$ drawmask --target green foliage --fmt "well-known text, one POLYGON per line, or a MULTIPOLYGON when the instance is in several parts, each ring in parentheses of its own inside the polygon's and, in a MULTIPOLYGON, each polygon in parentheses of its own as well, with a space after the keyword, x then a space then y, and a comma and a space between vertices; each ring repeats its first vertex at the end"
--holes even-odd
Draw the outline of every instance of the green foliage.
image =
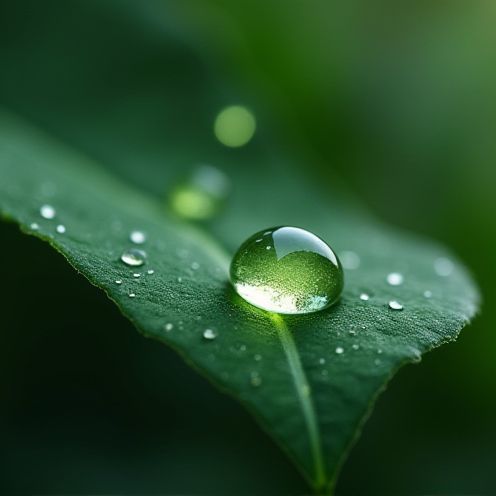
POLYGON ((50 242, 82 274, 105 291, 140 331, 173 347, 212 382, 244 404, 293 459, 316 491, 331 490, 342 462, 379 392, 400 365, 419 360, 421 354, 455 337, 477 310, 477 291, 463 267, 440 246, 391 229, 376 221, 336 185, 318 185, 301 173, 305 164, 297 157, 266 141, 269 132, 267 122, 259 119, 259 138, 242 150, 227 150, 215 141, 212 129, 216 112, 228 102, 194 55, 162 30, 147 38, 137 29, 143 20, 127 18, 110 33, 106 28, 106 11, 89 15, 82 3, 74 18, 84 26, 84 19, 96 30, 83 48, 70 40, 71 23, 66 24, 68 49, 75 49, 77 64, 69 65, 55 97, 50 97, 60 72, 47 70, 36 81, 41 96, 26 95, 13 81, 43 61, 60 71, 66 46, 53 66, 53 48, 60 40, 48 38, 30 61, 22 43, 2 44, 5 73, 1 86, 10 106, 45 128, 46 133, 5 111, 0 117, 0 211, 28 232, 50 242), (328 241, 338 252, 353 251, 360 255, 360 267, 345 272, 345 287, 340 304, 314 315, 291 317, 274 316, 247 305, 232 291, 226 276, 230 258, 241 241, 262 228, 284 224, 302 226, 328 241), (184 169, 204 160, 223 169, 233 182, 233 192, 224 212, 207 225, 194 226, 165 211, 162 195, 184 175, 184 169), (142 268, 129 269, 118 258, 130 245, 129 234, 134 228, 147 232, 147 264, 142 268), (455 262, 452 274, 444 277, 435 273, 434 262, 443 256, 455 262), (40 218, 39 208, 48 202, 58 210, 54 220, 40 218), (406 277, 401 287, 386 283, 387 273, 398 271, 406 277), (157 63, 165 57, 178 62, 174 74, 157 63), (404 311, 393 311, 387 307, 392 298, 404 304, 404 311), (101 79, 110 60, 117 73, 101 79), (208 328, 218 335, 209 341, 203 335, 208 328), (97 157, 112 173, 85 156, 97 157), (126 61, 122 60, 123 40, 127 43, 126 61), (55 231, 59 223, 67 228, 63 235, 55 231), (53 134, 72 146, 63 145, 48 135, 53 134), (367 302, 358 297, 363 291, 371 296, 367 302), (90 77, 95 70, 100 79, 90 77))

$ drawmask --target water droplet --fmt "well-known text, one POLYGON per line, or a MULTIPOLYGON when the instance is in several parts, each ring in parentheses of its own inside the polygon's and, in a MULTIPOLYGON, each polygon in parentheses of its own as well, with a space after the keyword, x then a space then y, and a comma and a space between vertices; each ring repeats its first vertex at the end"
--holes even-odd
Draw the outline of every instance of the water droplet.
POLYGON ((136 244, 141 244, 145 243, 146 239, 146 236, 144 232, 137 230, 135 230, 131 232, 129 237, 130 237, 131 242, 135 243, 136 244))
POLYGON ((398 286, 402 284, 404 280, 403 274, 395 272, 391 273, 387 275, 387 283, 393 286, 398 286))
POLYGON ((338 354, 343 354, 344 352, 344 348, 339 346, 337 348, 336 346, 335 353, 338 354))
POLYGON ((239 147, 244 145, 249 142, 255 133, 256 125, 256 121, 252 112, 244 106, 235 105, 226 107, 220 111, 215 120, 214 127, 214 133, 218 140, 224 145, 230 147, 239 147))
POLYGON ((194 270, 198 270, 200 268, 200 264, 197 262, 193 262, 191 265, 191 269, 194 270))
POLYGON ((384 353, 383 352, 382 349, 377 349, 377 353, 380 354, 384 353))
POLYGON ((170 332, 173 328, 174 327, 172 323, 166 323, 164 326, 164 328, 166 332, 170 332))
POLYGON ((129 295, 127 295, 131 298, 133 298, 137 295, 134 293, 129 293, 129 295))
POLYGON ((354 350, 358 350, 360 346, 359 345, 355 343, 355 344, 352 345, 352 349, 354 350))
POLYGON ((432 292, 429 290, 425 290, 423 294, 425 298, 431 298, 432 296, 432 292))
POLYGON ((140 266, 144 264, 146 259, 146 254, 144 251, 134 248, 130 248, 132 249, 127 250, 122 254, 120 259, 124 263, 129 266, 136 266, 134 267, 140 266))
POLYGON ((352 251, 347 250, 340 252, 339 256, 343 267, 348 270, 357 270, 360 265, 361 261, 359 255, 352 251))
POLYGON ((208 340, 212 340, 216 338, 217 337, 217 333, 214 330, 210 329, 205 329, 203 333, 203 337, 208 340))
POLYGON ((133 277, 138 278, 142 275, 139 273, 133 273, 133 277))
POLYGON ((246 345, 244 345, 244 344, 240 346, 240 351, 244 352, 244 350, 245 352, 247 348, 246 345))
POLYGON ((116 281, 115 279, 115 283, 118 285, 121 285, 122 284, 122 280, 118 279, 116 281))
POLYGON ((378 366, 382 363, 380 359, 375 359, 374 362, 375 365, 378 366))
POLYGON ((326 362, 325 358, 320 358, 319 360, 319 364, 323 365, 323 364, 327 363, 326 362))
POLYGON ((360 299, 363 301, 368 301, 370 297, 369 296, 368 294, 364 293, 363 292, 360 296, 360 299))
POLYGON ((355 334, 356 336, 356 330, 354 329, 350 329, 349 332, 349 334, 354 336, 355 334))
POLYGON ((391 300, 388 304, 389 308, 393 310, 403 310, 403 305, 399 303, 399 302, 395 300, 391 300))
POLYGON ((56 228, 57 233, 62 234, 64 234, 66 231, 66 227, 64 225, 60 224, 61 225, 57 225, 56 228))
POLYGON ((177 277, 177 282, 181 283, 182 281, 182 277, 177 277))
POLYGON ((452 261, 444 257, 439 257, 441 258, 437 258, 434 262, 434 269, 436 273, 440 276, 445 277, 450 276, 454 269, 454 265, 452 261))
POLYGON ((30 229, 33 230, 38 230, 39 228, 39 224, 34 222, 30 224, 30 229))
POLYGON ((223 172, 209 165, 201 165, 194 170, 188 177, 177 185, 171 192, 169 196, 169 203, 172 210, 181 217, 194 220, 203 220, 211 218, 221 210, 225 203, 229 194, 231 187, 229 179, 223 172))
POLYGON ((252 386, 257 387, 261 385, 262 384, 262 380, 258 372, 252 372, 250 375, 250 382, 252 386))
POLYGON ((254 360, 257 361, 258 361, 262 360, 262 356, 259 354, 255 354, 254 356, 254 360))
POLYGON ((153 269, 149 269, 148 271, 147 269, 147 274, 152 275, 153 275, 155 271, 153 269))
POLYGON ((48 219, 54 219, 56 215, 56 211, 54 207, 50 205, 46 204, 40 208, 40 214, 43 218, 48 219))
POLYGON ((231 281, 238 294, 251 304, 268 311, 285 314, 300 314, 314 312, 332 305, 340 296, 343 285, 343 273, 340 262, 331 248, 323 241, 312 233, 296 227, 277 227, 257 233, 242 244, 233 258, 230 269, 231 281), (255 241, 262 236, 266 242, 262 244, 255 241), (265 250, 266 244, 270 242, 271 250, 265 250))

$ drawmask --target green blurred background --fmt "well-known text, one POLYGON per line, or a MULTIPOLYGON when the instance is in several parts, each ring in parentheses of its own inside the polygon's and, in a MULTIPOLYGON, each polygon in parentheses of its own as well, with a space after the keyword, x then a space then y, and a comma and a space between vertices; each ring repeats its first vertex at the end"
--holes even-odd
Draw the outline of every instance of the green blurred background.
MULTIPOLYGON (((474 273, 486 303, 481 314, 455 344, 447 345, 401 371, 381 398, 341 475, 337 494, 496 494, 496 374, 495 299, 496 207, 493 191, 496 179, 496 5, 489 1, 400 2, 355 0, 348 2, 253 0, 249 2, 213 1, 4 1, 0 1, 0 104, 20 113, 64 141, 86 152, 153 194, 163 194, 166 185, 154 180, 180 146, 218 154, 211 132, 212 110, 233 102, 250 105, 260 124, 255 140, 272 142, 301 157, 308 173, 335 187, 336 177, 381 219, 439 240, 452 247, 474 273), (174 122, 165 117, 173 94, 174 122)), ((242 408, 213 389, 167 348, 142 338, 103 295, 78 276, 45 244, 20 234, 15 225, 0 225, 3 256, 1 294, 3 320, 0 344, 0 490, 5 493, 121 493, 304 494, 308 490, 295 469, 242 408)), ((187 163, 191 150, 179 157, 187 163)))

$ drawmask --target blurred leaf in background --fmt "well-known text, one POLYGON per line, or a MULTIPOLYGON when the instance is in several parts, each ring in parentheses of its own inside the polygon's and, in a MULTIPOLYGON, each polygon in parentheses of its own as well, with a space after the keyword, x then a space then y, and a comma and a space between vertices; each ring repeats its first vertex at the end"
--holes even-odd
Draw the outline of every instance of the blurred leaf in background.
MULTIPOLYGON (((122 175, 157 195, 163 195, 163 155, 187 165, 195 156, 193 145, 176 148, 191 151, 176 157, 159 138, 166 132, 173 142, 189 135, 189 115, 198 115, 198 134, 189 139, 207 151, 213 146, 210 111, 240 97, 206 87, 204 77, 191 69, 192 51, 163 53, 161 39, 174 32, 203 50, 201 58, 217 69, 219 78, 236 79, 249 98, 262 102, 256 113, 277 116, 274 126, 281 139, 294 141, 307 150, 308 167, 330 183, 336 181, 336 170, 381 217, 448 242, 472 267, 488 301, 494 296, 494 250, 496 242, 493 197, 495 147, 494 7, 487 2, 430 4, 422 1, 400 7, 392 2, 331 4, 324 2, 147 2, 138 7, 131 2, 22 2, 1 4, 0 56, 4 75, 0 82, 2 103, 13 106, 66 141, 118 169, 122 175), (181 91, 192 106, 173 109, 177 118, 171 126, 161 97, 169 88, 154 84, 164 73, 173 91, 181 91), (91 56, 102 45, 115 63, 91 56), (136 165, 141 159, 154 174, 144 176, 136 165)), ((207 388, 171 354, 128 333, 128 341, 122 342, 122 320, 113 309, 42 247, 30 240, 29 252, 12 227, 1 227, 3 245, 25 254, 26 266, 4 268, 5 307, 12 309, 2 339, 2 388, 5 392, 2 487, 15 491, 57 492, 71 486, 76 491, 168 492, 239 492, 240 483, 247 492, 305 492, 293 470, 238 407, 207 388), (146 378, 142 365, 154 377, 181 376, 181 390, 146 378), (67 314, 73 299, 93 310, 93 319, 67 314), (22 287, 26 300, 38 306, 27 313, 17 297, 22 287), (186 489, 181 484, 189 473, 198 475, 186 489), (95 376, 88 376, 88 359, 94 364, 95 376), (29 479, 20 475, 27 465, 31 468, 29 479), (96 399, 102 410, 87 409, 96 399), (107 337, 97 331, 102 328, 111 329, 107 337)), ((402 372, 380 404, 341 479, 340 492, 492 492, 495 436, 494 311, 487 307, 484 314, 456 345, 449 346, 420 367, 402 372)))

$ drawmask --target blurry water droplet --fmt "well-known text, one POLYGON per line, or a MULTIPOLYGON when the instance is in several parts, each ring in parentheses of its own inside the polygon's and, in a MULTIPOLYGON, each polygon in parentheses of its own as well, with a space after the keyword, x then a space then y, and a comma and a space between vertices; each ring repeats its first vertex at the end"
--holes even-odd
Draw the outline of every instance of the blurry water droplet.
POLYGON ((323 365, 323 364, 327 363, 326 362, 325 358, 320 358, 319 360, 319 364, 323 365))
POLYGON ((262 380, 258 372, 252 372, 250 375, 250 382, 252 386, 257 387, 261 385, 262 381, 262 380))
POLYGON ((116 281, 115 279, 115 283, 118 285, 121 285, 122 284, 122 280, 118 279, 116 281))
POLYGON ((166 332, 170 332, 173 328, 174 327, 172 323, 166 323, 164 326, 164 328, 166 332))
POLYGON ((143 244, 146 240, 146 236, 144 232, 137 230, 135 230, 130 233, 130 241, 136 244, 143 244))
POLYGON ((272 248, 269 244, 269 246, 266 246, 266 250, 270 250, 272 248))
POLYGON ((350 335, 356 335, 356 330, 352 329, 350 329, 349 332, 350 335))
POLYGON ((194 270, 198 270, 200 268, 200 264, 197 262, 193 262, 191 265, 191 269, 194 270))
POLYGON ((36 223, 34 222, 30 224, 30 229, 34 230, 38 230, 39 229, 39 225, 36 223))
POLYGON ((377 352, 378 354, 382 354, 383 353, 382 349, 378 349, 377 352))
POLYGON ((375 359, 374 362, 375 365, 377 366, 381 364, 382 363, 380 359, 375 359))
POLYGON ((360 265, 361 260, 358 254, 352 251, 342 251, 340 254, 340 258, 342 265, 345 269, 352 270, 357 270, 360 265))
POLYGON ((246 107, 238 105, 224 107, 218 114, 214 123, 214 133, 218 140, 224 145, 228 147, 239 147, 244 145, 250 141, 254 134, 256 129, 256 122, 254 114, 246 107))
POLYGON ((182 277, 177 277, 177 282, 181 283, 182 281, 182 277))
POLYGON ((256 361, 260 361, 262 358, 263 357, 259 354, 255 354, 254 356, 254 360, 256 361))
POLYGON ((437 258, 434 262, 434 269, 436 273, 440 276, 445 277, 450 276, 454 269, 454 265, 452 261, 444 257, 439 257, 441 258, 437 258))
POLYGON ((122 262, 129 266, 136 266, 134 267, 140 266, 144 264, 146 259, 146 254, 144 251, 134 248, 130 248, 132 249, 127 250, 122 254, 120 258, 122 262))
POLYGON ((208 340, 212 340, 216 338, 217 337, 217 333, 214 330, 210 329, 205 329, 203 333, 203 337, 208 340))
POLYGON ((429 290, 425 290, 423 294, 425 298, 431 298, 432 296, 432 292, 429 290))
POLYGON ((387 275, 387 283, 393 286, 398 286, 402 284, 404 280, 403 274, 395 272, 391 273, 387 275))
POLYGON ((399 303, 399 302, 395 300, 391 300, 388 304, 389 308, 393 310, 403 310, 403 305, 399 303))
POLYGON ((244 350, 245 352, 247 348, 246 345, 244 345, 244 344, 240 346, 240 351, 244 352, 244 350))
POLYGON ((60 224, 61 225, 57 225, 56 229, 57 233, 62 234, 64 234, 66 232, 66 228, 65 226, 60 224))
POLYGON ((222 209, 227 199, 231 187, 229 179, 223 172, 209 165, 201 165, 192 172, 189 177, 176 186, 169 195, 169 203, 172 210, 177 214, 184 218, 201 221, 211 218, 222 209))
POLYGON ((129 295, 127 295, 131 298, 133 298, 137 295, 134 293, 129 293, 129 295))
POLYGON ((148 271, 147 269, 147 274, 152 275, 153 275, 155 271, 153 269, 149 269, 148 271))
POLYGON ((352 345, 352 349, 354 350, 358 350, 359 349, 359 345, 355 343, 355 344, 352 345))
POLYGON ((46 204, 40 208, 40 214, 43 218, 48 219, 54 219, 56 215, 56 211, 53 206, 46 204))
POLYGON ((370 297, 369 296, 368 294, 364 293, 363 292, 360 296, 360 299, 363 301, 368 301, 370 297))
POLYGON ((328 371, 324 369, 324 370, 321 371, 321 375, 323 376, 327 376, 328 375, 328 371))
POLYGON ((335 353, 338 354, 343 354, 344 352, 344 348, 339 346, 337 348, 336 346, 335 353))

